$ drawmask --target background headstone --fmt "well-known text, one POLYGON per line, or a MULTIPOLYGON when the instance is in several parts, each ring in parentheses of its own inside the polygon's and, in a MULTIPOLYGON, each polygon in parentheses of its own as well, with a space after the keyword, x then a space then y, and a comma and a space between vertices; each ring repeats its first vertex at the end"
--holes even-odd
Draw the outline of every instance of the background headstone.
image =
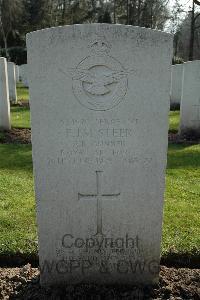
POLYGON ((179 131, 180 135, 185 135, 189 136, 200 137, 200 60, 184 63, 183 78, 183 87, 181 103, 180 116, 180 126, 179 131))
POLYGON ((170 103, 171 107, 175 106, 180 105, 181 99, 182 89, 183 71, 183 64, 177 64, 172 66, 171 81, 170 101, 170 103))
POLYGON ((19 65, 19 81, 22 81, 22 72, 21 65, 19 65))
POLYGON ((19 66, 17 65, 15 65, 15 70, 16 78, 16 82, 19 82, 19 66))
POLYGON ((10 123, 10 107, 9 96, 8 83, 7 64, 6 58, 0 57, 0 129, 7 130, 9 130, 11 126, 10 123))
POLYGON ((9 98, 11 102, 16 103, 17 103, 17 97, 16 82, 15 65, 13 62, 8 62, 7 64, 8 74, 8 78, 9 94, 9 98))
POLYGON ((37 217, 39 229, 39 253, 41 270, 41 285, 82 282, 80 281, 111 284, 153 283, 158 280, 159 266, 165 172, 168 137, 168 120, 172 43, 171 35, 157 31, 131 26, 99 24, 60 27, 39 31, 27 35, 28 61, 31 108, 33 155, 37 209, 37 217), (46 266, 51 266, 49 272, 46 266))
POLYGON ((28 71, 27 64, 23 64, 25 65, 21 65, 20 68, 20 77, 22 82, 25 87, 28 87, 29 86, 28 81, 28 71))

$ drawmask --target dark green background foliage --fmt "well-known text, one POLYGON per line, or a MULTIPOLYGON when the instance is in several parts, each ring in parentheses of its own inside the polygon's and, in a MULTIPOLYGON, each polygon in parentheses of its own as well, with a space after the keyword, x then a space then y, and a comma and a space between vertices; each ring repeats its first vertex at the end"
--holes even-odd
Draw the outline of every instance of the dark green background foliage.
POLYGON ((184 63, 183 59, 179 57, 175 57, 174 55, 172 63, 173 65, 177 64, 181 64, 184 63))
POLYGON ((150 28, 163 29, 166 21, 169 17, 169 12, 166 6, 167 0, 156 0, 152 1, 146 0, 129 0, 128 2, 123 0, 98 0, 100 1, 92 0, 91 1, 85 0, 0 0, 0 48, 4 48, 3 55, 9 59, 19 64, 26 62, 25 57, 25 53, 16 48, 15 50, 7 50, 9 49, 18 46, 25 48, 26 46, 25 37, 27 33, 49 27, 63 25, 89 23, 95 23, 99 22, 104 23, 116 23, 136 25, 150 28))
MULTIPOLYGON (((17 65, 26 64, 27 62, 27 52, 26 48, 22 47, 10 47, 12 48, 8 48, 8 50, 9 56, 11 61, 16 63, 17 65)), ((4 48, 1 48, 0 51, 0 56, 4 57, 6 56, 6 52, 4 48)))

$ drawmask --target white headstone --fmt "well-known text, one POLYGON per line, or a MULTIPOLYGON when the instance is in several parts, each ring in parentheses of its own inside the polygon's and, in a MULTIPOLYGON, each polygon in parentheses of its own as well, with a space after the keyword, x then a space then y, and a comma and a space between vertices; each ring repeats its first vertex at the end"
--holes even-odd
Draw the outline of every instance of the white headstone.
POLYGON ((182 135, 194 135, 200 137, 200 60, 184 63, 183 78, 183 87, 181 103, 180 116, 180 124, 179 133, 182 135))
POLYGON ((82 282, 131 284, 135 282, 148 284, 158 280, 158 269, 160 258, 160 249, 166 157, 168 138, 168 119, 172 40, 171 35, 157 31, 132 26, 99 24, 89 24, 53 28, 27 34, 28 59, 31 107, 33 154, 39 235, 39 253, 41 270, 41 281, 42 285, 82 282), (52 265, 52 269, 48 272, 46 265, 52 265))
POLYGON ((19 67, 19 81, 22 81, 22 69, 20 64, 19 67))
POLYGON ((7 130, 8 130, 11 128, 10 121, 10 107, 9 96, 8 83, 7 64, 6 58, 0 57, 0 129, 7 130))
POLYGON ((21 80, 24 86, 26 87, 30 86, 28 84, 28 69, 27 64, 23 64, 25 65, 21 65, 20 68, 20 74, 21 80))
POLYGON ((15 65, 15 71, 16 77, 16 81, 19 82, 19 66, 17 65, 15 65))
POLYGON ((171 106, 176 106, 174 105, 180 104, 181 100, 182 88, 183 70, 183 64, 177 64, 172 66, 171 81, 171 85, 170 98, 171 98, 170 102, 171 106))
POLYGON ((9 93, 9 97, 11 102, 16 103, 17 103, 17 99, 16 82, 15 65, 13 62, 8 62, 7 65, 8 73, 8 77, 9 93))

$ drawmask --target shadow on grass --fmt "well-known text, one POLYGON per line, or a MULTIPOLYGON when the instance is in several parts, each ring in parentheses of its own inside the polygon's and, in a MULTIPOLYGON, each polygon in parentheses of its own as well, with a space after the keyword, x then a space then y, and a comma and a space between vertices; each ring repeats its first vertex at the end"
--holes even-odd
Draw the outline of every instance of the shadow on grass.
POLYGON ((22 89, 25 90, 23 89, 29 90, 29 88, 24 86, 20 84, 18 84, 17 87, 17 89, 22 89))
POLYGON ((197 253, 197 251, 193 251, 195 252, 185 253, 168 253, 162 256, 161 257, 161 265, 164 265, 168 267, 185 268, 192 268, 196 269, 200 268, 200 253, 197 253))
POLYGON ((168 157, 167 169, 189 168, 196 168, 200 167, 200 146, 198 150, 197 149, 195 145, 193 149, 193 146, 186 144, 169 144, 168 157))
POLYGON ((173 103, 175 104, 170 104, 170 111, 180 111, 180 104, 178 103, 173 103))
MULTIPOLYGON (((186 253, 168 253, 161 256, 161 265, 168 266, 166 267, 188 268, 200 268, 200 253, 197 253, 197 251, 186 253)), ((39 265, 39 258, 37 253, 1 253, 0 256, 0 267, 20 267, 29 263, 34 267, 37 268, 39 265)))
POLYGON ((14 112, 18 113, 28 111, 26 112, 30 111, 30 108, 28 107, 12 106, 11 107, 11 111, 14 112))
POLYGON ((0 144, 0 170, 5 169, 12 170, 21 169, 25 170, 29 172, 32 172, 32 152, 31 145, 22 145, 0 144))

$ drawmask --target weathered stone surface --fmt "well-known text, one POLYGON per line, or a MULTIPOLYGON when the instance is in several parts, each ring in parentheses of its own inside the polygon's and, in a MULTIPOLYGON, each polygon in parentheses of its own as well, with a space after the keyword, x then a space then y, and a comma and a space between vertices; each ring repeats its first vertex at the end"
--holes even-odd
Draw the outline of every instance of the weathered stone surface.
POLYGON ((181 102, 180 117, 180 126, 179 131, 180 135, 196 136, 200 137, 200 60, 184 63, 183 78, 183 89, 181 102))
POLYGON ((84 282, 131 284, 135 282, 147 284, 157 281, 160 255, 160 249, 167 142, 170 79, 172 48, 172 37, 166 33, 132 26, 97 24, 59 27, 28 34, 27 38, 32 130, 33 155, 37 206, 37 217, 39 229, 39 251, 41 271, 41 281, 43 285, 54 284, 84 282), (47 271, 47 265, 53 266, 47 271))
POLYGON ((9 98, 11 102, 16 103, 17 103, 17 99, 16 82, 15 65, 13 62, 8 62, 7 64, 8 74, 8 78, 9 94, 9 98))
POLYGON ((183 64, 177 64, 172 66, 171 81, 171 85, 170 98, 171 98, 170 102, 171 106, 173 106, 179 104, 180 104, 181 100, 182 89, 183 71, 183 64))
POLYGON ((0 58, 0 129, 7 130, 11 129, 10 128, 10 105, 9 98, 8 81, 7 66, 7 62, 5 58, 1 57, 0 58))

